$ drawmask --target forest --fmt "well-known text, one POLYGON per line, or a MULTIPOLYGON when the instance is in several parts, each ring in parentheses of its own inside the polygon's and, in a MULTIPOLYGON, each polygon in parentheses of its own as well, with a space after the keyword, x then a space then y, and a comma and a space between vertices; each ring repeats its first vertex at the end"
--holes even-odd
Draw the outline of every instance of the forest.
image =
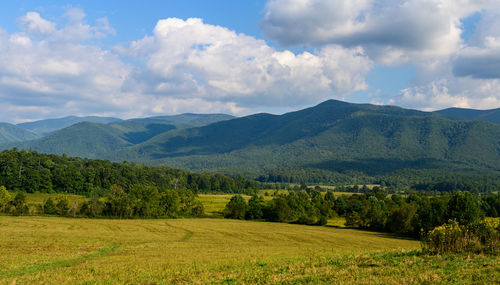
POLYGON ((220 174, 196 173, 163 166, 148 166, 129 162, 117 163, 104 160, 100 160, 70 157, 63 155, 44 154, 33 151, 19 150, 15 149, 0 151, 0 184, 10 190, 31 193, 37 192, 48 193, 54 192, 59 193, 70 193, 84 195, 95 194, 101 196, 107 195, 112 185, 117 185, 121 187, 127 192, 135 185, 152 186, 162 189, 188 189, 196 193, 252 193, 260 187, 260 183, 246 179, 240 176, 232 178, 220 174))
POLYGON ((255 195, 247 202, 239 195, 233 196, 224 209, 225 218, 255 220, 314 225, 325 225, 330 217, 345 217, 346 226, 384 232, 420 237, 421 233, 442 225, 450 221, 455 221, 463 225, 472 225, 478 223, 483 217, 498 217, 500 212, 500 194, 493 194, 478 196, 466 191, 459 191, 452 195, 434 196, 426 196, 419 194, 412 194, 405 196, 397 194, 388 195, 386 191, 378 187, 374 187, 373 189, 362 194, 344 195, 335 195, 330 190, 324 194, 316 190, 291 191, 287 194, 279 194, 269 201, 264 201, 263 197, 255 195))

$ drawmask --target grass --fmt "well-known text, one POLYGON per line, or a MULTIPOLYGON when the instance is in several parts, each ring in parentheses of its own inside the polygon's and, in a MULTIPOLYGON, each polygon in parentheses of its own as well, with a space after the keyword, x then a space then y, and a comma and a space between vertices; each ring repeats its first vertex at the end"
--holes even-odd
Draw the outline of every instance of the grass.
POLYGON ((0 284, 193 284, 232 284, 251 283, 274 284, 333 283, 386 284, 417 283, 492 283, 500 280, 498 258, 485 256, 427 256, 418 254, 419 242, 383 234, 349 229, 218 219, 136 220, 79 219, 48 217, 22 217, 0 216, 0 284))
MULTIPOLYGON (((204 209, 206 215, 212 217, 222 217, 222 212, 226 205, 235 194, 198 194, 198 198, 203 205, 204 209)), ((247 202, 252 196, 246 195, 241 195, 247 202)), ((267 196, 263 196, 265 200, 270 200, 274 197, 267 196)))
MULTIPOLYGON (((71 194, 51 193, 26 193, 27 202, 33 205, 37 205, 44 204, 48 198, 51 198, 56 202, 57 199, 61 197, 65 197, 71 202, 75 201, 80 202, 88 200, 88 198, 84 196, 80 195, 71 194)), ((16 194, 15 193, 11 193, 11 194, 13 198, 16 194)))

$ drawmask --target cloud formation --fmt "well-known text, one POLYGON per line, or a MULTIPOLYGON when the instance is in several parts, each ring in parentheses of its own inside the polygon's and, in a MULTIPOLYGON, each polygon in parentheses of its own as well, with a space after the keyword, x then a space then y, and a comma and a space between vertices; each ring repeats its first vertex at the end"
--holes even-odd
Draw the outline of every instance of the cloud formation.
POLYGON ((397 66, 401 64, 411 64, 417 71, 415 76, 411 81, 409 87, 398 93, 382 98, 375 96, 374 101, 391 103, 413 108, 436 109, 442 107, 461 106, 482 108, 500 106, 500 92, 498 81, 500 75, 500 2, 491 0, 359 0, 349 1, 333 0, 329 1, 315 0, 268 0, 262 25, 263 33, 283 46, 305 46, 315 48, 320 48, 325 45, 334 44, 349 48, 353 46, 361 46, 369 58, 380 65, 397 66), (465 41, 462 36, 464 32, 464 20, 473 15, 479 15, 479 21, 476 25, 473 37, 470 41, 465 41))
POLYGON ((202 98, 206 101, 214 101, 231 102, 243 107, 270 105, 277 106, 296 106, 315 103, 330 96, 341 97, 351 92, 367 88, 363 77, 373 66, 360 47, 349 49, 334 45, 325 47, 315 53, 306 52, 295 54, 289 51, 278 51, 267 45, 264 41, 217 26, 205 24, 202 20, 193 18, 185 20, 170 18, 158 22, 152 35, 133 43, 126 51, 137 56, 146 58, 146 66, 132 78, 135 82, 131 86, 141 86, 141 91, 147 94, 177 98, 202 98), (145 78, 153 79, 144 84, 145 78))
POLYGON ((86 23, 84 11, 72 9, 65 14, 66 24, 62 26, 44 19, 37 12, 30 12, 19 19, 23 32, 11 34, 0 32, 0 99, 8 105, 0 120, 22 120, 78 114, 112 115, 126 117, 185 112, 221 112, 239 114, 254 112, 263 106, 283 107, 287 108, 314 104, 329 98, 343 98, 355 91, 367 89, 364 77, 372 67, 372 62, 360 47, 346 48, 336 45, 328 45, 315 52, 294 53, 287 50, 279 51, 267 45, 265 41, 232 31, 224 27, 205 24, 201 19, 183 19, 171 18, 158 21, 153 33, 126 46, 118 46, 111 51, 105 50, 89 40, 102 38, 115 32, 104 18, 91 25, 86 23))
POLYGON ((108 49, 102 47, 100 40, 117 33, 105 17, 89 23, 83 10, 71 8, 59 18, 46 19, 37 12, 28 12, 18 19, 21 32, 9 33, 0 28, 0 98, 3 108, 0 121, 17 121, 69 115, 106 115, 130 117, 187 112, 221 112, 239 115, 262 111, 291 110, 315 104, 330 98, 350 100, 356 91, 375 93, 365 100, 428 110, 453 106, 487 108, 500 107, 500 4, 493 0, 330 0, 268 0, 261 26, 264 35, 279 44, 280 48, 274 47, 266 41, 219 26, 206 24, 199 18, 184 19, 172 18, 159 20, 153 30, 142 38, 108 49), (384 94, 374 91, 365 79, 370 72, 377 72, 377 66, 391 66, 396 68, 401 65, 410 66, 417 71, 408 86, 397 94, 384 94), (465 19, 479 14, 472 36, 467 40, 463 37, 465 19), (299 47, 300 52, 291 52, 290 47, 299 47))

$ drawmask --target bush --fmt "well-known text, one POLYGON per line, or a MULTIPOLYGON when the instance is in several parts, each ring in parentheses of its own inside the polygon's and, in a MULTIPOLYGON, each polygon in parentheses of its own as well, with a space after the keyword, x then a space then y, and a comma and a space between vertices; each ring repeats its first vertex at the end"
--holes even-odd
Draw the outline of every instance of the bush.
POLYGON ((483 221, 470 225, 461 225, 455 221, 450 221, 450 223, 437 227, 427 233, 423 240, 423 247, 424 251, 434 254, 453 253, 487 253, 494 254, 498 252, 498 247, 500 239, 500 226, 494 227, 493 225, 483 221))

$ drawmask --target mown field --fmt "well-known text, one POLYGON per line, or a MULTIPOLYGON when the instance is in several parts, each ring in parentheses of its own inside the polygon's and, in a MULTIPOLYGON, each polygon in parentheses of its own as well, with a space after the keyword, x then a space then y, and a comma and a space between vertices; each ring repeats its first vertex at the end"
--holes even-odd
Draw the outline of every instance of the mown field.
POLYGON ((427 256, 418 254, 419 242, 372 232, 336 228, 218 219, 134 220, 78 219, 73 218, 0 216, 0 284, 222 284, 261 283, 270 284, 289 283, 293 284, 318 283, 396 284, 421 282, 444 283, 494 283, 500 280, 500 270, 497 258, 485 256, 427 256))

